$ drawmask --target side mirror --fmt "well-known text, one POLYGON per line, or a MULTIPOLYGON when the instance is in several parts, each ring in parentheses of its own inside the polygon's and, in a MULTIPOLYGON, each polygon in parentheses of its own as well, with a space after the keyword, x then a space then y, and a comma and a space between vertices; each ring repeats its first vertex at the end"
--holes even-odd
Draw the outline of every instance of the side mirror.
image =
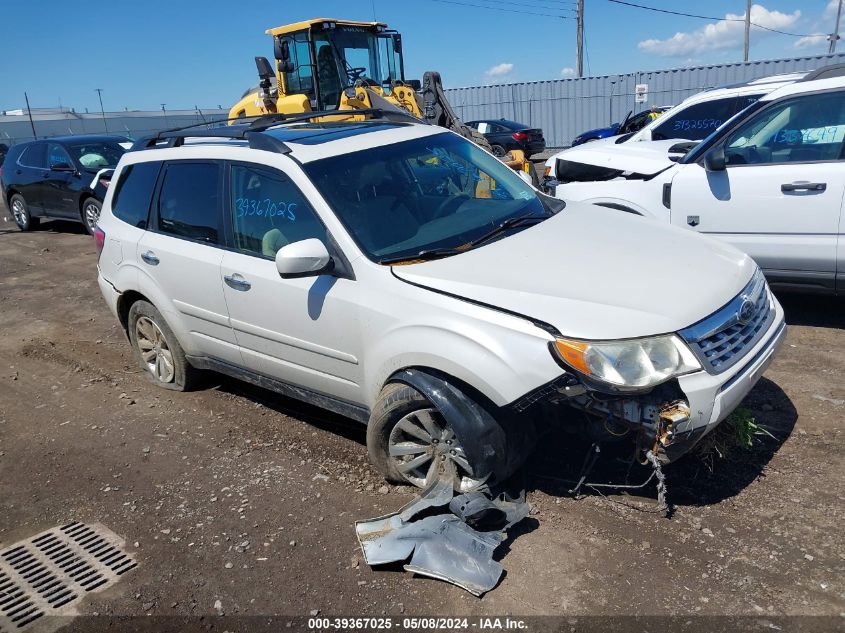
POLYGON ((286 38, 278 37, 274 41, 274 55, 277 60, 285 62, 290 61, 290 55, 289 42, 286 38))
POLYGON ((711 149, 704 157, 704 165, 707 170, 715 172, 720 171, 724 171, 726 168, 726 163, 724 149, 721 145, 711 149))
POLYGON ((50 165, 50 171, 61 172, 75 172, 76 170, 74 167, 66 163, 54 163, 50 165))
POLYGON ((266 57, 255 57, 255 61, 259 77, 263 80, 263 79, 272 77, 274 73, 272 67, 266 57))
POLYGON ((293 278, 315 276, 331 271, 333 267, 333 262, 327 248, 321 240, 314 238, 310 238, 289 244, 281 248, 276 254, 275 261, 278 272, 282 278, 293 278))

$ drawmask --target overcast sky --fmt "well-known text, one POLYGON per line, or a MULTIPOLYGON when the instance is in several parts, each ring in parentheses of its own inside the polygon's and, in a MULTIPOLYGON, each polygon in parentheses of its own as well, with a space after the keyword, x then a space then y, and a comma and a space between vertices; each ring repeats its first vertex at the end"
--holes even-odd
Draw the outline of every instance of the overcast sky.
MULTIPOLYGON (((271 40, 264 29, 314 16, 385 21, 403 34, 407 76, 420 78, 425 70, 440 70, 446 87, 572 77, 575 60, 575 0, 341 0, 240 3, 205 0, 201 3, 169 0, 87 0, 82 4, 56 0, 29 1, 0 0, 0 110, 23 107, 25 90, 33 107, 70 106, 79 110, 99 108, 95 88, 102 88, 105 110, 140 109, 181 108, 231 106, 248 86, 257 83, 253 57, 272 54, 271 40)), ((675 0, 630 0, 634 3, 721 19, 705 20, 666 14, 615 4, 607 0, 585 0, 586 49, 585 74, 601 75, 742 60, 744 0, 679 1, 675 0)), ((752 31, 751 59, 767 59, 827 53, 828 44, 822 34, 833 30, 837 0, 772 0, 752 5, 752 23, 795 35, 783 35, 755 27, 752 31)))

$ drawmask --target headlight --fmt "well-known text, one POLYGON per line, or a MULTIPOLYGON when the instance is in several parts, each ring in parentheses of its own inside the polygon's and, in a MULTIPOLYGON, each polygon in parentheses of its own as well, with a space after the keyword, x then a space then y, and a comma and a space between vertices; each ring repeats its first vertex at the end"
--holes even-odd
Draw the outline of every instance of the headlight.
POLYGON ((675 334, 654 337, 606 342, 589 342, 560 338, 555 341, 555 349, 564 362, 579 372, 591 378, 622 388, 646 388, 655 386, 676 376, 702 369, 698 361, 683 341, 675 334))

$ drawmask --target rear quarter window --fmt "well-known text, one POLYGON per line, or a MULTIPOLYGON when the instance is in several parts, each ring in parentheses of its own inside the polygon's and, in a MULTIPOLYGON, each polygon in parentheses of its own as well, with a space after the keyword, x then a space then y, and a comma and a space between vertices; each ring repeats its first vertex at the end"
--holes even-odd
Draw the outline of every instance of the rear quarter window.
POLYGON ((122 170, 112 201, 112 214, 119 219, 135 227, 143 229, 147 228, 150 205, 161 163, 157 162, 145 162, 130 165, 122 170))
POLYGON ((18 161, 22 166, 38 168, 46 168, 46 145, 43 143, 36 143, 25 147, 18 161))
POLYGON ((721 98, 702 102, 692 105, 679 111, 670 118, 659 118, 660 123, 652 129, 652 140, 678 139, 703 140, 726 121, 745 108, 758 100, 761 95, 747 95, 721 98))

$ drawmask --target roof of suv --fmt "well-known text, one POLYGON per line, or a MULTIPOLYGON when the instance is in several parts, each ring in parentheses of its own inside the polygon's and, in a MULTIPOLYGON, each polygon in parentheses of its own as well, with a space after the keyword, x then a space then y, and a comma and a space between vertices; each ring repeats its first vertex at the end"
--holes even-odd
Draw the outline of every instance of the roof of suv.
POLYGON ((153 152, 165 147, 174 148, 208 144, 246 147, 288 154, 303 163, 375 147, 447 132, 444 128, 419 122, 376 119, 359 121, 316 122, 298 121, 287 123, 283 121, 256 129, 247 124, 232 125, 204 130, 176 130, 164 132, 156 137, 140 141, 133 147, 132 152, 153 152))
MULTIPOLYGON (((815 78, 810 76, 801 81, 782 86, 761 98, 761 101, 771 101, 782 97, 791 95, 845 87, 845 74, 832 70, 828 72, 819 73, 815 78)), ((840 70, 845 70, 844 64, 840 70)))

